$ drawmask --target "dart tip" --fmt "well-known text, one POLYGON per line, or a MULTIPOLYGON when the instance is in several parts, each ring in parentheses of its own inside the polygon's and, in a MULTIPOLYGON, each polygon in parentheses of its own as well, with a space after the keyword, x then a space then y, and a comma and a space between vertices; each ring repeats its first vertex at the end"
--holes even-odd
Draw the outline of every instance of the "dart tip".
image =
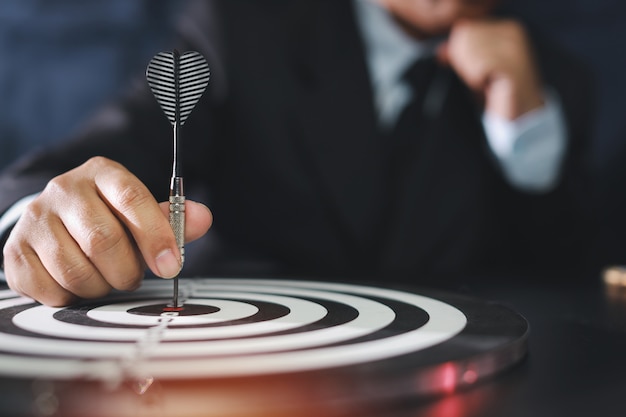
POLYGON ((173 294, 173 302, 171 306, 167 306, 176 309, 181 308, 182 310, 182 306, 179 306, 178 299, 178 294, 179 290, 178 285, 178 277, 174 277, 173 294))

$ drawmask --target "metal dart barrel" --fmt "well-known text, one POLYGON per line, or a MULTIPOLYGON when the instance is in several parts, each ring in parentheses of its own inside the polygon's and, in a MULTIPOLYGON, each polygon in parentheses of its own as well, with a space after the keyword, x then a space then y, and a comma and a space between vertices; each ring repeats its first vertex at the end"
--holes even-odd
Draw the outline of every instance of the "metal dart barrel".
MULTIPOLYGON (((181 257, 181 269, 184 264, 185 258, 185 250, 184 245, 185 241, 184 237, 185 227, 185 197, 183 191, 183 177, 171 177, 171 180, 169 202, 169 222, 172 228, 181 257)), ((178 276, 174 278, 174 282, 173 307, 178 307, 178 276)))

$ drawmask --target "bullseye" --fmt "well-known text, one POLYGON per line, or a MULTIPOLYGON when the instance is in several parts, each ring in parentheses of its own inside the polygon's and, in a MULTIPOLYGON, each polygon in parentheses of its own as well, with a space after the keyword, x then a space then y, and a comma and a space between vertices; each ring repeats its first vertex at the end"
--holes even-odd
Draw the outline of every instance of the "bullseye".
POLYGON ((128 313, 133 314, 153 316, 160 316, 163 312, 177 313, 181 316, 199 315, 210 314, 219 311, 219 308, 212 306, 193 304, 188 304, 184 306, 174 307, 167 304, 157 304, 153 305, 147 305, 128 310, 128 313))

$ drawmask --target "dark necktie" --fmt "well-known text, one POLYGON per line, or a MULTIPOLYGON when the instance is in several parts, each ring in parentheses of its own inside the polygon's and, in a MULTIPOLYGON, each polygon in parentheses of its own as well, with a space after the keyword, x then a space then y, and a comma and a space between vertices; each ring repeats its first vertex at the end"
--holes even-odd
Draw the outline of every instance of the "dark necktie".
POLYGON ((401 194, 405 192, 405 183, 407 174, 413 164, 417 163, 420 147, 427 138, 431 119, 424 114, 424 102, 431 90, 431 84, 435 77, 437 66, 434 58, 417 60, 405 73, 404 78, 412 89, 412 98, 402 111, 395 125, 382 139, 384 165, 385 169, 385 197, 383 201, 380 222, 378 226, 378 233, 377 246, 374 251, 374 256, 380 253, 380 249, 385 246, 389 238, 390 226, 393 222, 393 215, 397 212, 401 194))
POLYGON ((420 59, 413 63, 405 73, 402 78, 410 86, 412 93, 412 97, 400 114, 394 126, 389 133, 390 146, 394 147, 401 146, 416 145, 419 141, 419 137, 424 129, 422 125, 426 122, 424 115, 424 106, 425 98, 428 96, 437 66, 434 57, 420 59))
POLYGON ((415 162, 420 149, 428 134, 430 121, 425 115, 424 108, 424 103, 430 92, 437 66, 434 58, 418 59, 405 73, 404 78, 412 90, 412 98, 402 111, 395 125, 383 140, 386 151, 383 156, 386 161, 388 180, 388 186, 393 187, 402 181, 402 177, 411 164, 415 162))

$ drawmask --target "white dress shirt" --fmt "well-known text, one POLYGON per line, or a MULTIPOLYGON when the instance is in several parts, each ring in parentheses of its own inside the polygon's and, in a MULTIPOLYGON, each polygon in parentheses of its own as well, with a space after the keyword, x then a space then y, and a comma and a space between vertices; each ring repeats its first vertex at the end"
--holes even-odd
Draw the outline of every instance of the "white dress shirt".
MULTIPOLYGON (((483 116, 482 120, 488 143, 504 176, 511 185, 523 191, 539 193, 551 190, 558 183, 560 169, 567 145, 567 138, 565 124, 559 99, 555 93, 547 88, 544 94, 545 105, 512 121, 487 112, 483 116)), ((388 12, 374 0, 354 0, 357 19, 366 51, 366 57, 374 94, 374 103, 378 113, 381 129, 388 129, 393 126, 401 112, 412 98, 413 92, 410 86, 402 79, 403 75, 418 58, 434 54, 441 39, 429 41, 419 41, 411 37, 402 29, 388 12)))

